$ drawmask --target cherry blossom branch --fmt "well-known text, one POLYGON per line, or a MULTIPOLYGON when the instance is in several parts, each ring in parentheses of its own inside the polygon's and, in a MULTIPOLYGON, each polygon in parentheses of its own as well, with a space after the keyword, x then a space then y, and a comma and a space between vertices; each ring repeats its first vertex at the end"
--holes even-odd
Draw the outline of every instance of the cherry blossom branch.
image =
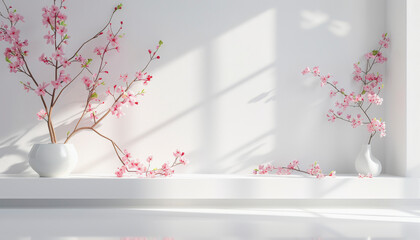
POLYGON ((152 161, 152 157, 150 156, 147 158, 148 166, 147 168, 143 165, 137 160, 131 160, 131 154, 126 150, 123 151, 113 140, 97 131, 97 130, 91 127, 81 127, 71 134, 75 134, 77 132, 85 130, 90 130, 94 132, 98 135, 112 143, 115 152, 118 158, 123 165, 123 166, 116 171, 116 175, 119 177, 122 177, 124 173, 129 172, 135 173, 141 175, 145 173, 147 177, 154 177, 157 175, 165 176, 169 176, 173 174, 172 168, 181 165, 185 165, 189 162, 184 158, 185 153, 178 150, 174 153, 175 160, 170 166, 166 163, 163 164, 161 168, 156 168, 150 171, 150 162, 152 161), (122 153, 123 157, 120 156, 122 153))
MULTIPOLYGON (((57 142, 56 141, 54 130, 54 128, 51 121, 51 115, 48 115, 47 125, 48 125, 49 132, 50 138, 53 143, 57 142)), ((24 55, 22 53, 21 55, 21 59, 23 60, 24 64, 25 65, 28 72, 28 74, 27 74, 32 80, 36 86, 40 86, 39 85, 35 79, 29 67, 24 55)), ((49 112, 49 110, 43 96, 41 94, 40 96, 41 100, 44 106, 46 112, 49 112)), ((45 90, 45 92, 51 95, 50 93, 45 90)), ((3 2, 4 4, 4 1, 3 2)))
POLYGON ((153 60, 161 58, 156 55, 162 44, 161 40, 155 52, 148 50, 150 58, 143 70, 136 72, 136 76, 131 82, 127 82, 127 74, 122 77, 125 87, 114 85, 114 94, 108 89, 107 93, 113 98, 111 107, 107 108, 104 114, 98 119, 96 109, 106 101, 100 101, 97 89, 103 82, 102 77, 104 73, 108 74, 105 58, 108 53, 114 50, 119 51, 118 40, 123 35, 117 35, 121 32, 123 21, 117 31, 112 30, 112 22, 115 12, 122 8, 122 3, 115 7, 106 25, 97 33, 81 44, 71 57, 66 59, 63 48, 68 44, 68 38, 66 24, 67 17, 62 10, 67 9, 63 4, 64 0, 53 0, 52 6, 43 8, 42 23, 49 30, 44 37, 47 45, 52 44, 55 52, 48 56, 43 54, 39 57, 40 61, 49 66, 53 66, 54 78, 50 81, 37 81, 30 69, 26 60, 28 52, 23 48, 29 45, 27 40, 21 41, 19 37, 20 30, 15 28, 16 23, 23 20, 22 16, 18 14, 2 0, 7 12, 8 16, 3 15, 0 11, 0 17, 8 19, 10 26, 0 23, 0 41, 7 41, 10 45, 4 53, 5 59, 9 64, 10 73, 22 73, 31 79, 35 86, 31 86, 31 82, 21 83, 27 92, 33 92, 40 97, 44 108, 37 113, 38 120, 46 120, 50 136, 51 143, 56 143, 57 139, 52 118, 55 106, 65 90, 86 70, 91 76, 82 78, 87 90, 87 95, 85 107, 74 127, 73 131, 68 133, 64 143, 66 143, 80 131, 89 130, 110 142, 118 158, 123 166, 117 170, 116 175, 120 178, 124 173, 133 172, 140 175, 145 173, 147 177, 161 176, 170 176, 174 172, 173 167, 187 163, 183 152, 178 151, 174 152, 173 164, 165 163, 159 168, 150 169, 152 157, 147 158, 147 168, 138 161, 134 161, 128 151, 117 145, 115 141, 99 132, 95 127, 111 113, 117 117, 122 115, 121 108, 122 104, 134 106, 138 104, 136 97, 144 94, 144 88, 141 92, 133 93, 130 89, 138 82, 142 82, 146 86, 152 77, 144 72, 153 60), (89 65, 93 60, 84 58, 78 53, 90 42, 100 36, 107 27, 110 27, 107 36, 108 41, 105 47, 97 47, 93 50, 101 58, 97 71, 91 71, 89 65), (80 61, 82 69, 73 78, 64 70, 67 66, 80 61), (80 126, 82 121, 89 111, 93 122, 90 126, 80 126), (48 104, 45 95, 50 96, 48 104))
MULTIPOLYGON (((94 127, 102 121, 111 111, 111 109, 107 109, 109 110, 100 118, 99 119, 92 127, 94 127)), ((145 67, 139 72, 143 73, 146 70, 152 61, 156 59, 153 58, 153 56, 151 56, 145 67)), ((125 90, 126 93, 136 81, 140 79, 136 78, 134 78, 128 85, 125 90)), ((121 98, 123 95, 123 93, 121 93, 114 101, 113 105, 117 103, 121 98)), ((155 55, 159 49, 159 48, 155 51, 155 55)), ((162 45, 161 43, 160 41, 160 45, 162 45)))
MULTIPOLYGON (((92 94, 93 94, 97 86, 97 82, 99 78, 99 76, 101 72, 102 67, 104 58, 107 51, 106 51, 110 43, 109 41, 100 57, 102 59, 98 68, 98 72, 96 75, 94 82, 95 83, 92 88, 89 91, 86 103, 83 111, 73 130, 74 133, 78 128, 79 125, 81 121, 85 115, 88 108, 90 102, 92 98, 92 94)), ((94 121, 95 121, 92 127, 93 128, 101 121, 102 121, 103 118, 102 118, 98 121, 97 122, 94 116, 94 121)), ((65 143, 70 139, 73 134, 70 134, 65 141, 65 143)), ((117 33, 113 35, 114 37, 118 34, 121 29, 121 27, 117 32, 117 33)))
POLYGON ((350 123, 354 129, 355 128, 361 125, 367 125, 369 136, 368 144, 370 144, 374 136, 379 132, 381 137, 385 136, 385 123, 375 118, 371 118, 367 112, 371 108, 372 104, 381 105, 383 100, 379 95, 383 86, 382 81, 382 76, 378 74, 376 75, 370 72, 376 63, 383 63, 388 60, 381 52, 382 48, 388 48, 389 44, 389 39, 386 34, 382 34, 382 38, 379 42, 379 47, 366 54, 365 53, 366 63, 366 68, 363 72, 359 66, 360 62, 354 65, 353 79, 357 82, 361 82, 362 86, 359 94, 354 92, 346 93, 344 89, 339 89, 337 86, 338 81, 331 82, 329 79, 331 78, 330 74, 326 75, 321 74, 318 67, 314 67, 313 69, 305 68, 302 74, 312 73, 316 77, 320 78, 322 86, 328 85, 333 88, 330 93, 330 97, 334 97, 338 93, 344 97, 343 102, 337 102, 335 106, 339 108, 338 112, 331 109, 327 115, 329 121, 333 122, 337 119, 350 123), (357 117, 353 117, 349 114, 347 114, 346 118, 342 117, 343 112, 345 112, 348 107, 355 107, 359 109, 361 114, 357 114, 357 117), (362 114, 368 121, 367 123, 363 121, 362 114), (369 103, 366 108, 365 102, 368 101, 369 103))
POLYGON ((56 98, 53 104, 53 106, 54 106, 64 90, 75 80, 80 76, 80 74, 87 68, 82 68, 82 70, 68 83, 61 89, 56 98))
POLYGON ((89 39, 84 42, 69 59, 69 61, 70 61, 76 57, 77 55, 85 45, 94 39, 100 36, 106 28, 111 22, 116 11, 117 11, 122 8, 122 4, 119 4, 114 10, 111 15, 107 23, 99 32, 89 39))
POLYGON ((90 130, 96 133, 96 134, 109 141, 112 143, 114 149, 117 156, 123 165, 124 163, 117 150, 117 149, 122 153, 124 153, 118 145, 111 139, 102 134, 95 129, 91 127, 81 127, 71 133, 71 135, 73 135, 80 131, 86 130, 90 130))
MULTIPOLYGON (((312 164, 308 170, 301 170, 299 167, 300 162, 296 160, 293 161, 286 166, 277 166, 277 167, 269 163, 270 164, 265 164, 259 165, 259 167, 252 172, 255 174, 263 175, 267 174, 274 173, 278 175, 289 175, 293 172, 298 172, 317 177, 318 178, 324 178, 326 175, 323 174, 321 169, 318 163, 316 162, 312 164)), ((331 171, 327 176, 335 177, 336 171, 331 171)))
MULTIPOLYGON (((10 15, 9 7, 7 5, 4 0, 2 0, 2 2, 6 10, 8 15, 10 15)), ((10 21, 10 25, 13 26, 13 22, 11 21, 10 17, 3 17, 10 21)))

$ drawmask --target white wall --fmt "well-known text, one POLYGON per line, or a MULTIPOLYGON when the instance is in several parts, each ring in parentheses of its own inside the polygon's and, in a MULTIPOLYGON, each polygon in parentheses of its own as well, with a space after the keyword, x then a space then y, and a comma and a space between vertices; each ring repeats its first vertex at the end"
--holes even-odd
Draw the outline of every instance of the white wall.
MULTIPOLYGON (((385 17, 386 13, 385 1, 336 1, 332 0, 270 1, 187 1, 156 1, 123 1, 124 9, 116 17, 124 21, 126 37, 122 41, 121 53, 110 58, 110 75, 115 78, 126 71, 132 75, 146 62, 146 49, 153 47, 160 38, 165 44, 160 54, 163 58, 150 67, 154 77, 139 107, 130 109, 122 119, 108 118, 99 129, 143 160, 150 152, 162 162, 171 159, 171 152, 178 147, 187 152, 191 165, 178 171, 192 173, 249 173, 258 164, 270 161, 286 163, 297 158, 307 165, 317 160, 326 171, 334 169, 341 173, 354 173, 354 160, 362 144, 367 142, 368 134, 364 127, 355 130, 341 122, 328 124, 325 114, 333 103, 328 96, 328 89, 319 87, 318 81, 300 75, 303 67, 319 65, 323 71, 332 73, 342 86, 351 87, 352 64, 362 59, 364 53, 375 48, 381 34, 386 31, 385 17)), ((9 73, 5 62, 0 67, 4 92, 0 96, 2 115, 0 129, 0 172, 9 173, 29 172, 26 155, 32 144, 49 141, 45 123, 38 122, 35 115, 42 105, 33 94, 26 94, 18 83, 24 76, 9 73)), ((85 40, 87 34, 101 27, 115 5, 114 1, 88 1, 74 0, 68 2, 70 53, 85 40)), ((83 133, 72 139, 80 154, 80 162, 75 173, 112 173, 118 164, 109 143, 91 133, 83 133)), ((30 40, 32 69, 37 76, 48 80, 50 76, 36 58, 42 53, 45 31, 40 22, 41 5, 36 1, 17 1, 12 3, 27 19, 21 27, 22 34, 30 40)), ((85 97, 80 80, 64 97, 55 114, 61 140, 73 125, 85 97)), ((384 140, 378 138, 373 141, 374 154, 385 163, 384 140)), ((376 110, 377 117, 385 117, 383 107, 376 110)), ((377 70, 384 72, 383 66, 377 70)), ((385 98, 384 107, 389 102, 385 98)))
POLYGON ((406 121, 407 131, 407 159, 406 170, 407 176, 420 176, 420 158, 419 160, 420 152, 419 144, 420 138, 420 129, 419 125, 420 119, 420 113, 419 109, 420 95, 417 93, 420 86, 419 80, 420 72, 420 61, 418 58, 420 51, 419 43, 420 39, 420 31, 419 27, 420 17, 418 13, 420 10, 420 1, 407 0, 407 26, 406 30, 407 32, 406 57, 407 61, 406 68, 406 78, 407 100, 407 117, 406 121))
MULTIPOLYGON (((385 90, 385 96, 387 101, 386 108, 387 131, 388 135, 386 139, 386 170, 390 173, 398 175, 406 175, 407 143, 407 136, 409 133, 407 130, 407 103, 411 103, 407 99, 408 82, 406 81, 407 77, 407 39, 408 39, 406 26, 407 22, 407 5, 406 1, 399 1, 387 0, 387 19, 386 21, 387 31, 392 38, 392 41, 389 50, 389 59, 386 71, 388 81, 385 90)), ((413 80, 412 84, 417 80, 413 80)), ((415 150, 417 148, 413 146, 415 150)))

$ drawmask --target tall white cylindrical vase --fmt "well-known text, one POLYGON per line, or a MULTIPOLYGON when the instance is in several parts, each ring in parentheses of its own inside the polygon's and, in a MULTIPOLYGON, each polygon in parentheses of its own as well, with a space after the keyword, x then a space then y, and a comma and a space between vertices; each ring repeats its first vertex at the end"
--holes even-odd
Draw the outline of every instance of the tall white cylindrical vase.
POLYGON ((29 163, 32 169, 36 172, 42 177, 65 177, 69 175, 73 170, 77 164, 78 158, 77 152, 73 144, 34 144, 29 154, 29 163))
POLYGON ((382 168, 380 161, 372 155, 371 150, 371 146, 372 145, 368 144, 367 145, 363 145, 355 162, 356 171, 361 174, 367 175, 368 174, 372 174, 372 176, 377 176, 381 174, 382 168))

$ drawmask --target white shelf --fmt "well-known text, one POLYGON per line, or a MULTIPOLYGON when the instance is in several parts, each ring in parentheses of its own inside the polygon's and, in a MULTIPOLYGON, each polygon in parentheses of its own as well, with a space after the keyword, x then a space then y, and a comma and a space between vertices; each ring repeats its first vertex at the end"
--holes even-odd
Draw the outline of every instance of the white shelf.
POLYGON ((155 199, 168 200, 172 199, 191 200, 238 200, 242 199, 269 200, 281 199, 285 200, 300 199, 326 199, 365 200, 380 199, 397 200, 420 199, 420 179, 389 176, 382 176, 374 178, 359 178, 355 176, 338 176, 334 178, 317 179, 312 177, 294 176, 272 176, 195 174, 193 175, 178 175, 168 178, 147 179, 143 178, 119 178, 107 176, 72 176, 68 178, 51 178, 27 177, 7 175, 0 175, 0 199, 76 199, 87 200, 92 199, 115 200, 121 199, 128 200, 151 200, 155 199))

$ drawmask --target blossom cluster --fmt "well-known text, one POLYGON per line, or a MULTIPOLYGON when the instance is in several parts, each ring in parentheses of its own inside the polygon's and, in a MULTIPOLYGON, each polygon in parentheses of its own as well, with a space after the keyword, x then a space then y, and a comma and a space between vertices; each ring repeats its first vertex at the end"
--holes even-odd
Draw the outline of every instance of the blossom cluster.
POLYGON ((376 132, 379 132, 381 137, 385 136, 386 134, 385 122, 381 122, 381 121, 375 118, 373 118, 371 122, 367 125, 368 131, 372 134, 376 132))
POLYGON ((370 134, 369 143, 370 144, 372 137, 378 133, 382 137, 386 136, 386 132, 385 123, 375 118, 371 118, 368 112, 372 105, 380 105, 383 103, 383 99, 379 95, 383 87, 383 77, 380 73, 375 74, 371 72, 374 65, 383 63, 387 61, 387 59, 381 51, 384 48, 388 48, 390 40, 387 36, 387 34, 383 34, 377 49, 373 50, 365 55, 366 65, 366 69, 362 70, 360 62, 353 64, 353 80, 356 82, 361 84, 362 86, 360 91, 349 91, 343 88, 338 87, 338 81, 331 81, 332 76, 329 74, 322 74, 318 66, 311 68, 307 67, 302 71, 302 75, 311 74, 315 77, 319 78, 321 87, 328 85, 332 88, 329 93, 330 98, 341 96, 341 98, 335 102, 336 109, 330 109, 326 115, 328 119, 328 121, 333 122, 338 119, 349 123, 354 128, 362 125, 366 125, 367 129, 370 134), (351 114, 349 109, 355 110, 359 112, 351 114))
POLYGON ((39 57, 40 61, 47 64, 54 65, 53 61, 57 62, 54 64, 60 64, 64 69, 72 63, 64 56, 64 45, 68 45, 68 40, 70 37, 67 33, 67 25, 66 23, 67 17, 64 13, 66 6, 63 5, 63 1, 59 6, 54 4, 49 7, 43 7, 42 21, 43 25, 48 29, 50 29, 44 37, 47 45, 50 44, 55 47, 55 51, 50 58, 43 54, 39 57))
POLYGON ((373 175, 371 173, 365 174, 367 175, 359 173, 358 176, 358 178, 373 178, 373 175))
MULTIPOLYGON (((293 171, 304 173, 309 175, 314 176, 317 178, 324 178, 326 175, 323 174, 321 169, 318 163, 316 162, 310 165, 310 168, 306 170, 301 170, 299 166, 300 162, 296 160, 293 161, 286 166, 275 166, 269 163, 260 165, 257 169, 254 169, 253 173, 262 175, 266 174, 273 173, 273 172, 278 175, 288 175, 292 174, 293 171)), ((326 176, 335 177, 336 171, 332 171, 326 176)))
POLYGON ((172 164, 166 162, 159 168, 150 168, 152 160, 153 160, 153 156, 148 156, 146 160, 146 164, 141 163, 138 159, 134 160, 131 154, 126 150, 123 151, 124 155, 121 159, 124 164, 115 171, 115 175, 118 177, 123 177, 125 173, 133 172, 139 176, 144 176, 152 178, 156 177, 157 175, 166 176, 171 176, 174 172, 173 168, 178 165, 186 165, 189 161, 184 157, 185 153, 177 150, 173 153, 174 157, 172 164))
POLYGON ((10 72, 17 73, 19 70, 20 72, 24 71, 25 62, 23 56, 26 56, 29 52, 23 48, 28 46, 28 40, 20 40, 20 31, 14 26, 18 23, 24 21, 24 17, 19 14, 10 6, 7 10, 7 16, 1 15, 4 18, 8 19, 10 24, 0 23, 0 41, 6 41, 10 46, 5 49, 4 53, 5 59, 9 64, 9 68, 10 72))
MULTIPOLYGON (((110 96, 114 99, 114 104, 110 107, 111 114, 116 116, 118 118, 124 115, 123 110, 123 106, 133 106, 139 104, 138 99, 139 96, 144 96, 145 92, 144 89, 138 92, 134 92, 128 89, 127 81, 128 73, 120 75, 119 79, 126 84, 126 87, 119 85, 114 85, 111 89, 111 86, 105 93, 110 96)), ((135 75, 133 82, 143 82, 143 85, 148 85, 152 78, 152 75, 138 71, 135 75)))

